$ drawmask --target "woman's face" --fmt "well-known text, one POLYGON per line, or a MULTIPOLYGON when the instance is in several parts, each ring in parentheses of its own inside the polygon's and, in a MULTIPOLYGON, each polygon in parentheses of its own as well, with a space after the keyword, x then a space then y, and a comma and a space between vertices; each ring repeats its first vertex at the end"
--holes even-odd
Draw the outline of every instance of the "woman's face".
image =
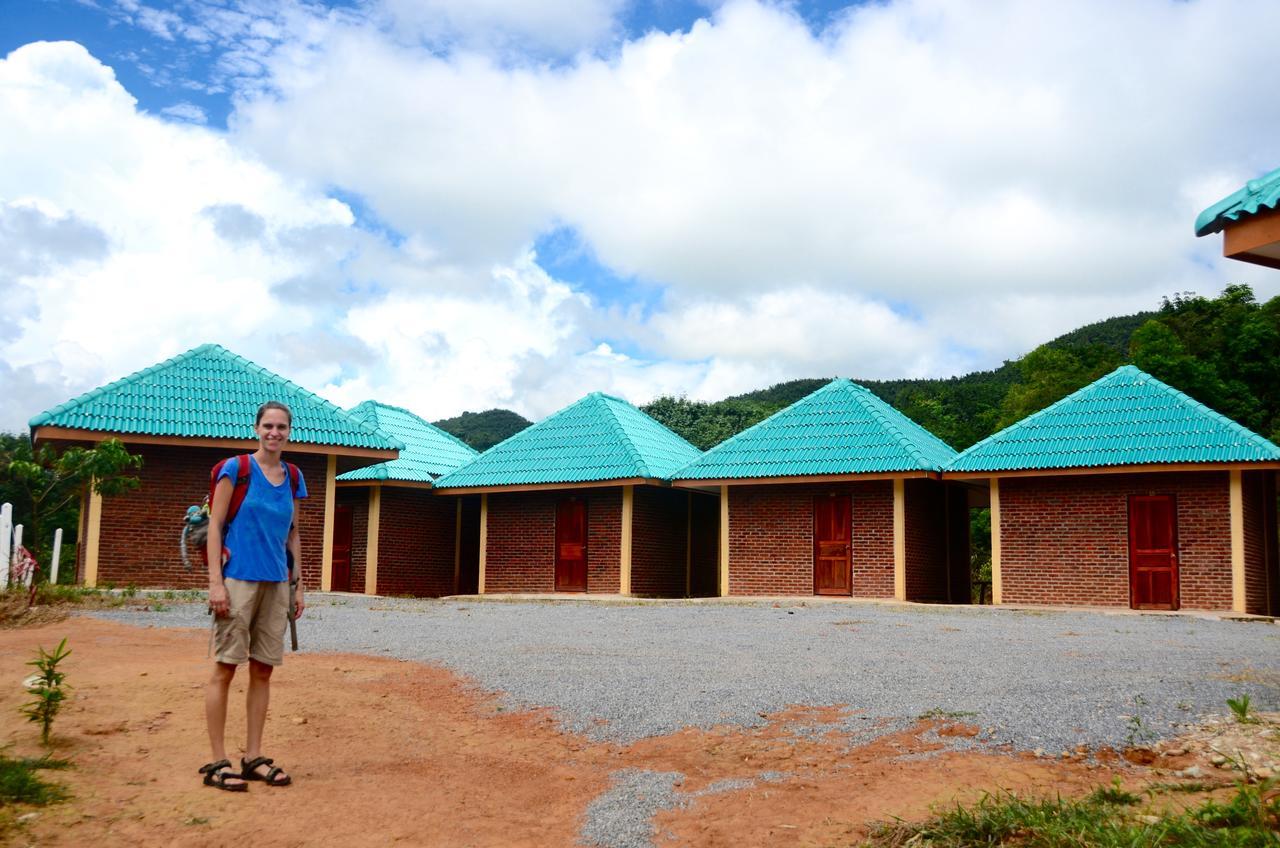
POLYGON ((288 416, 283 410, 275 409, 268 409, 263 414, 255 429, 263 449, 268 451, 277 452, 281 450, 287 442, 290 434, 290 425, 288 416))

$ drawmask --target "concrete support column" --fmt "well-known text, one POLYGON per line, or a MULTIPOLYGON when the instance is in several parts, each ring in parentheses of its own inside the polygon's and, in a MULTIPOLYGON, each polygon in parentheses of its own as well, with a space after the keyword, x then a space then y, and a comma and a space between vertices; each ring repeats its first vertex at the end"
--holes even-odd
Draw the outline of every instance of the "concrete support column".
MULTIPOLYGON (((95 491, 94 485, 95 481, 91 481, 88 496, 88 513, 86 535, 84 542, 85 550, 84 556, 85 574, 84 584, 88 587, 96 587, 98 583, 99 560, 100 550, 100 535, 102 512, 102 495, 95 491)), ((8 562, 3 565, 8 568, 8 562)))
POLYGON ((370 486, 367 515, 365 592, 368 596, 377 594, 377 585, 381 495, 382 486, 378 485, 370 486))
POLYGON ((894 566, 894 598, 899 601, 906 601, 906 547, 905 524, 905 480, 897 477, 893 481, 893 534, 894 566))
POLYGON ((631 587, 632 579, 632 549, 634 498, 634 485, 623 485, 620 530, 620 581, 619 592, 624 595, 630 595, 632 591, 631 587))
POLYGON ((327 592, 332 590, 333 545, 333 539, 335 528, 336 496, 336 471, 337 459, 335 455, 329 455, 327 459, 325 482, 324 514, 321 571, 321 590, 327 592))
POLYGON ((990 481, 990 513, 991 535, 991 549, 992 603, 997 605, 1002 603, 1001 552, 1001 518, 999 480, 993 477, 990 481))
POLYGON ((481 494, 479 532, 478 586, 478 594, 485 594, 486 590, 487 533, 488 501, 488 493, 481 494))
POLYGON ((718 568, 719 584, 719 597, 725 597, 729 596, 729 569, 730 565, 729 548, 729 521, 730 517, 729 500, 729 489, 728 485, 721 485, 720 490, 720 527, 718 551, 719 564, 718 568))
POLYGON ((1232 593, 1232 611, 1239 613, 1246 613, 1245 558, 1243 500, 1242 471, 1237 469, 1229 471, 1229 504, 1232 593))

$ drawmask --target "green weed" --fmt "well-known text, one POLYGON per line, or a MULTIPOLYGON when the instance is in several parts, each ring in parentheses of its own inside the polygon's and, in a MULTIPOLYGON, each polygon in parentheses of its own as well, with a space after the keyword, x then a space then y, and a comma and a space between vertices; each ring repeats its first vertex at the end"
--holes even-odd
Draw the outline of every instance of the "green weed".
POLYGON ((977 712, 947 710, 941 707, 935 707, 917 716, 917 720, 954 720, 963 718, 976 716, 977 712))
POLYGON ((1228 706, 1231 710, 1237 722, 1244 724, 1256 723, 1256 718, 1250 715, 1251 698, 1249 694, 1245 693, 1238 698, 1228 698, 1226 702, 1228 706))
POLYGON ((28 758, 10 758, 0 753, 0 806, 12 803, 20 803, 40 806, 62 800, 67 797, 65 790, 59 785, 45 781, 36 774, 37 770, 67 768, 69 763, 64 760, 45 758, 34 759, 28 758))
POLYGON ((58 670, 58 666, 71 652, 67 649, 65 636, 52 653, 47 653, 42 646, 38 648, 38 657, 26 664, 36 667, 38 673, 27 687, 34 699, 23 706, 20 711, 31 721, 40 725, 42 742, 47 746, 52 725, 55 718, 67 696, 67 688, 65 684, 65 673, 58 670))

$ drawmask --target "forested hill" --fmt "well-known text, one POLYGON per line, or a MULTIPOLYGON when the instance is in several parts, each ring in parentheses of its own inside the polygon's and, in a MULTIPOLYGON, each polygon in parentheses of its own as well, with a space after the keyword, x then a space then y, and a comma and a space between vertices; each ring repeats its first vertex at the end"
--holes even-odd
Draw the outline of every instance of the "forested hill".
POLYGON ((433 422, 438 427, 458 437, 475 449, 483 451, 531 425, 530 421, 512 411, 504 409, 492 409, 477 413, 468 411, 454 417, 433 422))
MULTIPOLYGON (((1073 330, 996 369, 943 379, 858 380, 855 363, 850 366, 855 379, 958 450, 1050 404, 1125 363, 1133 364, 1270 439, 1280 440, 1280 316, 1280 296, 1260 305, 1248 286, 1233 285, 1215 299, 1183 294, 1165 300, 1159 310, 1112 318, 1073 330)), ((790 381, 711 403, 666 396, 644 405, 643 410, 704 450, 817 389, 830 378, 810 378, 790 381)), ((507 409, 469 414, 436 423, 481 450, 530 424, 507 409)))

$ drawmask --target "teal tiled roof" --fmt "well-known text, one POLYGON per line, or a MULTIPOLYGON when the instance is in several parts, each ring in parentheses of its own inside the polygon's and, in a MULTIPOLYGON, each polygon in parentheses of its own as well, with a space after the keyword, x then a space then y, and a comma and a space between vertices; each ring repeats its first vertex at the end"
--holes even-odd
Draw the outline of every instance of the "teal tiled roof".
POLYGON ((1229 223, 1270 210, 1280 209, 1280 168, 1249 182, 1242 188, 1206 209, 1197 217, 1195 231, 1197 236, 1204 236, 1224 229, 1229 223))
POLYGON ((76 397, 30 419, 31 428, 46 426, 120 434, 254 440, 253 423, 258 407, 267 400, 280 400, 291 408, 293 422, 291 442, 352 448, 401 449, 400 442, 344 412, 340 407, 216 344, 206 344, 76 397))
POLYGON ((837 379, 781 411, 716 446, 675 474, 673 479, 745 479, 823 475, 850 475, 939 470, 957 454, 952 448, 862 386, 846 379, 837 379))
POLYGON ((700 454, 695 447, 624 400, 597 392, 589 395, 485 451, 468 464, 437 479, 436 489, 593 482, 634 478, 664 479, 700 454))
POLYGON ((437 477, 474 459, 479 453, 459 439, 405 409, 372 401, 366 401, 347 411, 350 415, 400 440, 405 446, 398 458, 341 474, 337 477, 337 481, 398 481, 430 483, 437 477))
POLYGON ((952 472, 1036 470, 1154 464, 1280 461, 1278 446, 1131 365, 1120 368, 1041 411, 981 441, 960 454, 946 470, 952 472))

